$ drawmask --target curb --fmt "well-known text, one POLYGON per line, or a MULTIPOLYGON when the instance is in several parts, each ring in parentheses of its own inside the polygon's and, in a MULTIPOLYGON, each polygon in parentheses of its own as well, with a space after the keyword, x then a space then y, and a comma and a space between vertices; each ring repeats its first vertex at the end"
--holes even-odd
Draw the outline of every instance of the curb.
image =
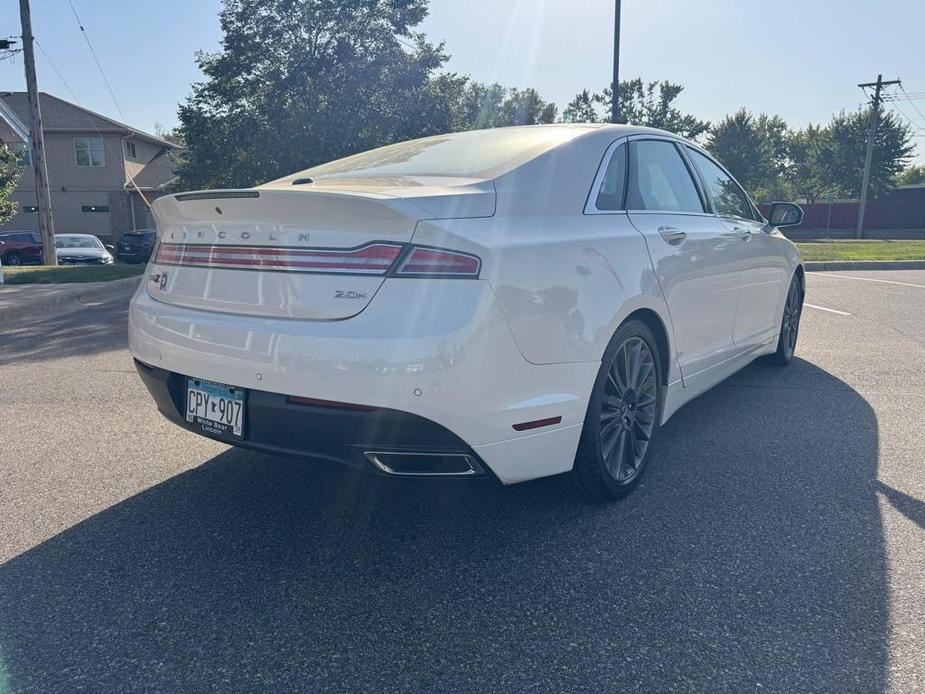
POLYGON ((902 260, 898 261, 808 261, 803 264, 806 271, 812 272, 823 271, 864 270, 920 270, 925 269, 925 260, 902 260))
POLYGON ((63 308, 72 305, 75 309, 81 305, 118 296, 124 294, 129 297, 140 283, 142 276, 137 276, 100 283, 71 283, 58 285, 62 290, 48 293, 5 309, 0 305, 0 320, 7 320, 18 317, 23 314, 31 315, 63 308))

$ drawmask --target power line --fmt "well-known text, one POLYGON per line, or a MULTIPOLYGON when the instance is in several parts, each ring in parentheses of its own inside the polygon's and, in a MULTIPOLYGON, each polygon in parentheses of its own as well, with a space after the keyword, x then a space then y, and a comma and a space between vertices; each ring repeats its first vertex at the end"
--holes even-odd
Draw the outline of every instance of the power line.
MULTIPOLYGON (((123 123, 128 122, 119 104, 114 92, 95 50, 71 0, 67 0, 69 5, 90 52, 95 62, 99 72, 106 86, 123 123)), ((146 206, 151 210, 151 204, 136 182, 134 177, 126 168, 125 172, 132 186, 141 198, 146 206)), ((80 104, 73 92, 67 84, 60 72, 51 62, 44 50, 42 48, 42 52, 49 61, 53 68, 60 78, 71 95, 79 107, 80 104)), ((94 125, 98 135, 102 136, 98 128, 94 125)), ((120 152, 120 157, 124 156, 124 152, 120 152)), ((105 144, 105 138, 103 140, 105 144)))
POLYGON ((918 101, 925 100, 925 93, 919 93, 913 92, 911 93, 907 93, 904 95, 887 95, 883 97, 883 101, 901 101, 905 99, 912 101, 918 101))
POLYGON ((75 103, 80 103, 70 86, 41 44, 38 39, 34 39, 35 44, 39 49, 48 64, 56 74, 59 79, 75 103))
POLYGON ((94 60, 101 76, 108 90, 114 104, 121 117, 123 122, 127 120, 116 98, 115 94, 102 66, 95 50, 71 0, 68 0, 68 3, 83 37, 94 60))
POLYGON ((925 134, 925 127, 920 126, 894 105, 892 108, 892 112, 899 116, 906 121, 913 130, 913 134, 917 136, 922 136, 917 133, 925 134))
POLYGON ((910 104, 923 120, 925 122, 925 115, 918 107, 908 95, 905 91, 901 84, 899 86, 900 90, 906 97, 910 104))

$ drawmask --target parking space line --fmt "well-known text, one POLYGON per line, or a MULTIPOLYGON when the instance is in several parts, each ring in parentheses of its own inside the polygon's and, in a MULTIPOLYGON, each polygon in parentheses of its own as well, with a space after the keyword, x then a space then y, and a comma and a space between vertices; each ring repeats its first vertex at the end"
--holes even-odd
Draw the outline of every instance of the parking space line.
POLYGON ((814 277, 825 277, 847 279, 872 282, 884 283, 903 286, 919 288, 925 289, 925 285, 888 280, 850 276, 828 273, 814 273, 814 277))
POLYGON ((810 308, 828 312, 844 316, 851 316, 852 314, 842 311, 812 304, 804 302, 803 306, 810 308))
POLYGON ((850 316, 851 314, 846 311, 840 311, 834 308, 827 308, 824 306, 817 306, 814 304, 809 304, 804 301, 803 304, 806 308, 813 308, 819 311, 827 311, 830 313, 836 313, 840 316, 850 316))

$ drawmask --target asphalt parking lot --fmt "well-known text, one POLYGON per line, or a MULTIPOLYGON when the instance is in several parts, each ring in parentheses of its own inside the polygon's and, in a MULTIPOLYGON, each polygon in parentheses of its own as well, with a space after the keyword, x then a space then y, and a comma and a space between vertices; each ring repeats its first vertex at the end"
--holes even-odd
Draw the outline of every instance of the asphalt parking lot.
POLYGON ((677 413, 665 429, 646 479, 630 499, 604 506, 580 502, 554 479, 502 489, 486 483, 398 483, 228 448, 184 432, 159 417, 132 367, 125 340, 126 300, 119 299, 51 316, 32 316, 0 331, 0 692, 332 691, 355 692, 773 691, 925 692, 925 271, 811 273, 797 360, 787 370, 755 364, 677 413))

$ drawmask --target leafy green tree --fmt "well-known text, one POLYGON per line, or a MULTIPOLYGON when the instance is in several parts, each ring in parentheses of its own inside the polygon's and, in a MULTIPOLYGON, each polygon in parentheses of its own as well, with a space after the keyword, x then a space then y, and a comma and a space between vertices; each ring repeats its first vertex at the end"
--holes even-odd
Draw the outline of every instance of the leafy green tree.
POLYGON ((459 103, 459 113, 456 129, 476 129, 497 127, 503 124, 500 119, 506 95, 506 89, 500 84, 484 84, 476 82, 470 82, 464 88, 459 103))
POLYGON ((896 185, 906 185, 925 184, 925 164, 919 165, 912 165, 905 169, 896 177, 896 185))
POLYGON ((601 121, 596 107, 599 97, 593 95, 585 88, 568 104, 562 115, 562 121, 568 123, 595 123, 601 121))
POLYGON ((557 114, 557 108, 555 104, 544 101, 535 89, 531 88, 523 89, 511 88, 502 110, 505 122, 514 125, 527 125, 555 123, 557 114))
MULTIPOLYGON (((665 81, 655 81, 644 84, 640 77, 632 80, 620 82, 619 104, 620 122, 663 129, 691 139, 695 139, 707 132, 710 126, 709 121, 703 121, 689 114, 684 114, 674 103, 683 90, 683 86, 665 81)), ((596 100, 602 107, 606 115, 603 120, 610 123, 612 108, 612 89, 608 87, 599 95, 595 94, 596 100)))
POLYGON ((545 123, 551 123, 555 121, 557 110, 556 105, 543 100, 535 89, 529 88, 521 90, 516 88, 506 88, 496 83, 488 85, 476 82, 469 82, 462 93, 459 106, 459 116, 456 129, 462 130, 545 123))
MULTIPOLYGON (((821 150, 815 162, 816 174, 829 191, 840 196, 856 198, 860 193, 867 144, 870 112, 868 107, 852 113, 842 112, 835 115, 825 131, 821 150)), ((914 150, 911 129, 890 111, 881 115, 874 144, 870 178, 870 193, 875 196, 892 187, 896 177, 906 166, 914 150)))
POLYGON ((6 146, 0 146, 0 223, 4 223, 17 214, 18 207, 16 202, 9 198, 18 184, 22 174, 22 168, 19 155, 6 146))
POLYGON ((720 160, 755 199, 761 202, 784 198, 788 195, 784 179, 788 170, 787 124, 778 116, 759 115, 755 116, 743 108, 734 114, 726 117, 711 128, 706 144, 707 148, 720 160))
POLYGON ((178 172, 186 188, 247 186, 335 158, 396 141, 449 131, 459 126, 459 105, 467 79, 438 71, 447 59, 442 46, 428 43, 415 29, 425 17, 428 0, 224 0, 219 20, 224 36, 220 51, 198 54, 197 61, 205 76, 179 110, 182 135, 188 148, 181 160, 178 172))
POLYGON ((831 147, 829 133, 823 126, 811 124, 804 129, 789 132, 786 143, 788 163, 787 182, 791 197, 802 199, 812 203, 827 195, 836 195, 837 191, 833 189, 823 171, 823 161, 831 147))
POLYGON ((154 135, 161 139, 181 147, 185 147, 185 143, 182 130, 180 128, 166 129, 163 125, 158 122, 154 122, 154 135))

